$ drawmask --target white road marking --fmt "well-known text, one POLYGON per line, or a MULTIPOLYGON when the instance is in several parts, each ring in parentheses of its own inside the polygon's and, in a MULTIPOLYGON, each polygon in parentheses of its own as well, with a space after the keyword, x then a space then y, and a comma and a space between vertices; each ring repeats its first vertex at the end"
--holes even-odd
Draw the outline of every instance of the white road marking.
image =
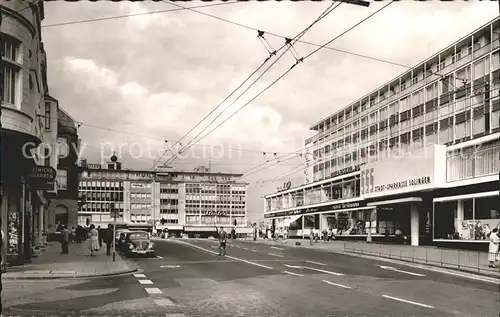
POLYGON ((284 273, 296 276, 302 277, 305 275, 300 274, 287 271, 283 271, 284 273))
POLYGON ((238 258, 237 258, 230 256, 225 256, 228 258, 239 261, 249 264, 261 267, 268 269, 273 270, 273 268, 269 266, 268 266, 253 262, 238 258))
MULTIPOLYGON (((227 256, 224 257, 231 259, 242 262, 252 265, 256 266, 261 267, 272 270, 273 268, 269 266, 264 265, 249 261, 243 259, 230 256, 225 255, 227 256)), ((182 243, 197 249, 216 255, 218 255, 218 253, 198 246, 184 241, 178 241, 178 243, 182 243)))
POLYGON ((272 253, 268 253, 268 255, 278 257, 285 257, 282 255, 272 253))
POLYGON ((391 296, 387 295, 381 295, 385 298, 392 299, 398 301, 423 307, 428 308, 435 308, 432 306, 420 303, 407 300, 391 296))
POLYGON ((160 268, 180 268, 180 265, 161 265, 160 268))
POLYGON ((305 262, 312 264, 314 264, 322 266, 326 266, 326 264, 321 263, 307 260, 305 262))
POLYGON ((241 249, 246 250, 250 250, 248 248, 244 247, 241 249))
POLYGON ((324 283, 336 286, 347 289, 352 289, 352 287, 340 284, 325 280, 322 280, 323 283, 324 281, 324 283))
POLYGON ((145 285, 150 285, 154 283, 150 280, 139 280, 139 283, 145 285))
POLYGON ((254 252, 259 252, 257 250, 253 249, 251 250, 254 252))
POLYGON ((161 256, 157 256, 158 259, 163 259, 163 257, 161 256))
POLYGON ((376 265, 382 269, 398 272, 408 274, 410 275, 424 277, 425 275, 417 273, 415 273, 407 271, 397 269, 393 267, 388 266, 376 265))
POLYGON ((147 276, 143 274, 134 274, 133 273, 134 277, 139 278, 144 278, 147 276))
POLYGON ((298 269, 307 269, 323 273, 337 276, 341 276, 345 275, 345 274, 334 272, 329 271, 315 268, 308 267, 302 266, 295 266, 284 264, 286 267, 298 269))
POLYGON ((145 288, 145 291, 149 294, 162 294, 162 291, 158 288, 145 288))
POLYGON ((159 306, 175 306, 176 304, 172 302, 172 301, 167 298, 157 298, 152 300, 159 306))
POLYGON ((270 247, 270 248, 282 251, 285 249, 282 248, 274 247, 270 247))

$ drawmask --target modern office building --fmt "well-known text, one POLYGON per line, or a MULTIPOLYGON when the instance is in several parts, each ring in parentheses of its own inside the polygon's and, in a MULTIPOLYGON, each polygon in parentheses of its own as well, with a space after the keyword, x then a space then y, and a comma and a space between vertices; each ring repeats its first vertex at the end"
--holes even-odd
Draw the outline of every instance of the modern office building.
POLYGON ((237 180, 243 175, 212 172, 203 167, 198 168, 193 171, 146 171, 122 169, 120 164, 114 155, 111 159, 112 163, 103 168, 100 164, 85 164, 88 168, 83 173, 80 183, 80 189, 81 195, 86 197, 86 204, 79 208, 79 224, 85 226, 91 223, 103 227, 112 222, 110 215, 110 208, 120 208, 121 216, 117 219, 117 223, 128 227, 154 229, 166 229, 177 234, 186 233, 190 235, 211 235, 217 226, 236 227, 238 232, 247 225, 247 198, 246 194, 247 184, 237 180))
POLYGON ((410 237, 412 245, 427 243, 443 245, 487 248, 486 232, 500 224, 499 176, 500 138, 500 22, 497 18, 427 59, 381 87, 315 124, 311 128, 316 134, 304 142, 313 160, 308 174, 313 176, 312 182, 265 196, 265 218, 272 219, 274 226, 289 226, 296 235, 308 235, 310 228, 324 229, 331 227, 336 228, 341 238, 364 239, 369 231, 374 239, 390 239, 397 229, 410 237))

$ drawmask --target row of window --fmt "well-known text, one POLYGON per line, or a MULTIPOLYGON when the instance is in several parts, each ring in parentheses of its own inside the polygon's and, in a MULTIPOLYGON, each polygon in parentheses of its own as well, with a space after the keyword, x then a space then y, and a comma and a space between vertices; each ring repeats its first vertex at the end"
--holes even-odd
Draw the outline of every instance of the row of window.
POLYGON ((131 193, 130 196, 131 199, 151 199, 151 193, 131 193))
POLYGON ((89 190, 110 191, 123 191, 124 187, 123 182, 115 181, 108 181, 82 180, 84 181, 80 181, 80 189, 83 190, 89 190))
MULTIPOLYGON (((321 149, 317 149, 312 153, 316 157, 321 156, 335 150, 338 150, 359 143, 363 144, 371 141, 381 134, 392 134, 399 133, 420 127, 425 123, 429 127, 435 122, 439 120, 445 122, 445 117, 454 115, 458 119, 456 123, 460 123, 461 117, 467 115, 464 111, 473 109, 473 113, 474 119, 480 119, 486 117, 490 112, 489 107, 485 107, 484 102, 490 100, 493 102, 492 117, 499 114, 497 107, 500 87, 500 80, 497 79, 492 82, 491 87, 472 98, 461 97, 451 102, 443 99, 438 107, 438 99, 434 98, 426 103, 409 110, 402 113, 391 114, 389 118, 385 118, 381 121, 377 121, 368 128, 360 130, 357 127, 353 130, 340 128, 338 136, 321 139, 318 143, 323 145, 321 149)), ((492 126, 498 126, 498 120, 491 120, 492 126)))
POLYGON ((135 203, 131 204, 131 209, 139 209, 137 210, 151 209, 152 205, 151 203, 135 203))
POLYGON ((124 200, 124 196, 123 192, 112 192, 108 191, 104 192, 98 191, 81 191, 80 193, 84 195, 88 201, 122 201, 124 200))
POLYGON ((288 208, 303 206, 335 200, 352 198, 360 196, 360 177, 358 174, 357 176, 347 179, 330 182, 290 193, 266 199, 266 211, 273 211, 288 208))
POLYGON ((178 188, 160 188, 160 193, 177 194, 178 194, 178 188))
MULTIPOLYGON (((401 78, 397 79, 400 83, 397 85, 393 82, 377 91, 376 95, 366 96, 363 101, 359 101, 347 107, 342 111, 322 122, 318 126, 320 132, 328 131, 330 127, 335 126, 365 111, 379 103, 386 100, 390 97, 395 96, 400 93, 409 91, 411 86, 423 82, 425 78, 438 79, 438 76, 434 75, 436 72, 446 70, 449 66, 458 61, 457 57, 463 58, 467 53, 472 51, 472 47, 469 49, 464 48, 458 55, 447 57, 446 61, 436 62, 431 65, 427 65, 427 72, 424 77, 424 72, 412 71, 407 79, 402 82, 401 78)), ((481 69, 480 60, 476 70, 474 70, 474 77, 479 77, 484 75, 490 71, 485 66, 481 69)), ((490 40, 484 37, 482 39, 483 43, 479 42, 476 43, 477 50, 487 46, 490 40)), ((496 39, 494 48, 499 47, 496 39)), ((460 76, 464 76, 460 69, 459 72, 460 76)), ((457 68, 464 64, 456 64, 457 68)), ((494 33, 497 38, 499 35, 494 33)), ((475 55, 479 57, 482 55, 475 55)))
POLYGON ((215 225, 213 226, 222 225, 226 225, 233 224, 230 222, 236 220, 236 224, 244 224, 246 218, 242 217, 235 217, 231 218, 227 216, 202 216, 204 217, 196 216, 186 216, 186 224, 196 224, 215 225))

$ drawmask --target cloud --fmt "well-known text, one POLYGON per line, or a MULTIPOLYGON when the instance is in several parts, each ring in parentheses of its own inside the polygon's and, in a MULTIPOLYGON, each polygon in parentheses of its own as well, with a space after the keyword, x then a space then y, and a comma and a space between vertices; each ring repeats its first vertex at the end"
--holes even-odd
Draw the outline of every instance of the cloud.
MULTIPOLYGON (((100 143, 123 144, 123 159, 127 167, 149 168, 165 147, 165 139, 171 144, 189 130, 227 96, 264 61, 269 54, 257 37, 257 32, 190 11, 177 11, 117 19, 44 28, 43 38, 48 56, 48 78, 51 93, 70 114, 84 123, 79 134, 89 145, 85 153, 88 157, 100 159, 100 143), (133 158, 125 147, 134 143, 140 143, 151 149, 152 157, 133 158)), ((242 110, 237 110, 285 72, 296 61, 289 52, 224 114, 216 122, 236 113, 231 119, 200 142, 224 150, 225 155, 195 155, 214 147, 194 146, 183 159, 175 160, 176 168, 188 169, 211 162, 215 169, 242 172, 267 160, 262 152, 291 152, 303 147, 305 139, 312 135, 309 126, 352 102, 403 72, 406 68, 326 49, 323 49, 297 66, 275 85, 242 110)), ((405 2, 396 3, 328 46, 405 65, 414 65, 498 15, 498 8, 495 2, 405 2)), ((269 32, 264 35, 274 49, 284 45, 284 40, 269 33, 293 37, 319 16, 331 3, 289 2, 241 2, 233 4, 202 8, 197 10, 269 32)), ((60 22, 140 13, 177 8, 169 3, 48 2, 45 6, 46 11, 44 25, 60 22)), ((343 4, 311 29, 301 40, 322 45, 386 3, 375 2, 368 8, 343 4)), ((288 171, 304 160, 297 157, 290 161, 275 165, 247 178, 251 182, 275 179, 288 171)), ((275 188, 282 180, 252 186, 250 194, 250 213, 256 218, 262 211, 261 196, 275 188)), ((299 43, 294 47, 300 56, 306 56, 317 47, 299 43)), ((296 186, 303 180, 304 175, 300 171, 290 176, 296 186)), ((225 105, 229 105, 240 94, 234 94, 225 105)), ((182 142, 189 143, 193 133, 182 142)), ((206 126, 201 125, 194 133, 206 126)))

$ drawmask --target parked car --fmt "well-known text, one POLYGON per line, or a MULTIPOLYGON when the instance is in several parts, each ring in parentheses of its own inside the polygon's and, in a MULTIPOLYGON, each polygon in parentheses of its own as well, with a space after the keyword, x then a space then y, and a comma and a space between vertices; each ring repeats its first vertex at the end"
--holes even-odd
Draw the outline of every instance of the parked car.
POLYGON ((119 248, 120 252, 127 256, 155 256, 155 245, 151 240, 148 232, 144 231, 129 231, 123 232, 125 236, 123 240, 118 244, 120 244, 119 248))

